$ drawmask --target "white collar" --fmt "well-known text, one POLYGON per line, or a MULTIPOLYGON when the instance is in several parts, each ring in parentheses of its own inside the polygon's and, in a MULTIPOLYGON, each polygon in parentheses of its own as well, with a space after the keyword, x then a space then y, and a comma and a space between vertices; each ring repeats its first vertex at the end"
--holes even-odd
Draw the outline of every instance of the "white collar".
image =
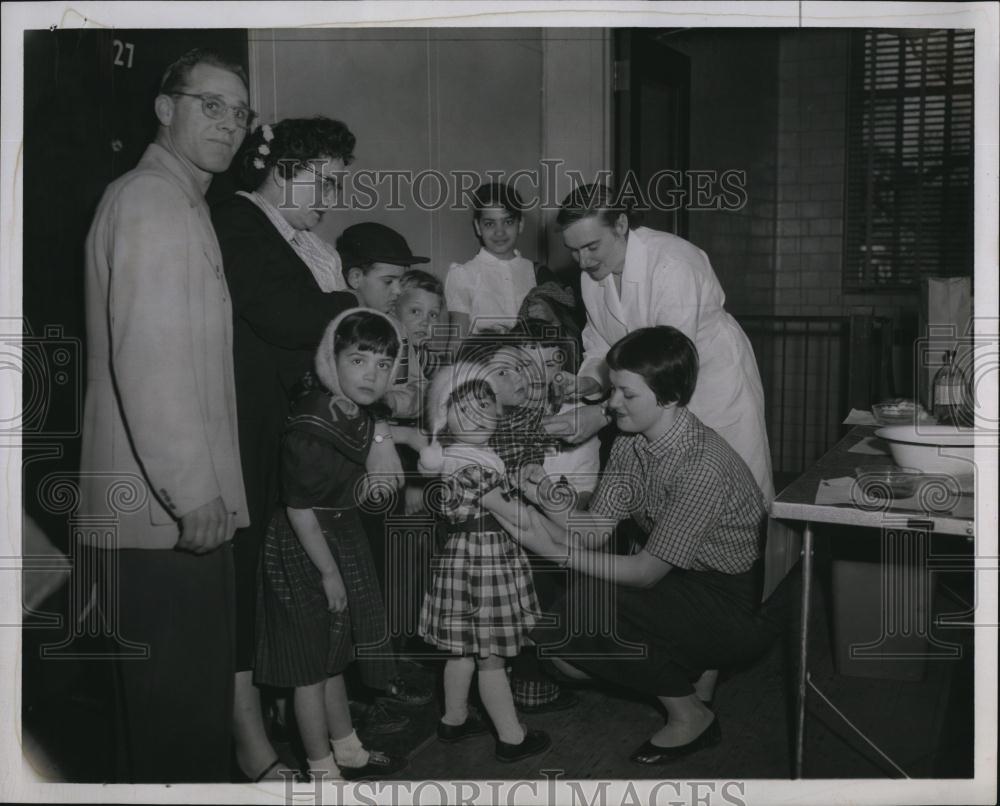
POLYGON ((508 265, 521 258, 519 250, 515 249, 513 258, 506 260, 497 257, 484 248, 483 246, 476 257, 504 266, 508 265))
POLYGON ((259 193, 255 191, 251 192, 237 191, 237 195, 243 196, 258 206, 265 214, 281 235, 287 241, 292 241, 295 237, 298 231, 283 217, 278 209, 259 193))

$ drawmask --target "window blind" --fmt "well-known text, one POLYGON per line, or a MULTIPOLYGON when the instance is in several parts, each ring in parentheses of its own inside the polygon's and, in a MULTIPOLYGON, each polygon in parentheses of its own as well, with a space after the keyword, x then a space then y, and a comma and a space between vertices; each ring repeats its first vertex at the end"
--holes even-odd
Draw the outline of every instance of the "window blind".
POLYGON ((972 275, 973 165, 973 30, 861 30, 853 38, 848 96, 847 173, 844 285, 846 290, 893 290, 918 286, 921 276, 972 275))

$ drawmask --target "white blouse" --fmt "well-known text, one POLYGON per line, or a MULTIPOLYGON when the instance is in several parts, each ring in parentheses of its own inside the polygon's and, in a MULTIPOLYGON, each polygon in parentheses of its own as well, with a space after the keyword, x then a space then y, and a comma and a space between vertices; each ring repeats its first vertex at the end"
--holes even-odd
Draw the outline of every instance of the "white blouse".
POLYGON ((448 311, 466 314, 470 319, 470 332, 500 325, 509 328, 516 317, 524 298, 536 286, 534 264, 515 251, 515 257, 510 260, 501 260, 482 248, 473 259, 463 264, 451 264, 445 282, 445 298, 448 311))

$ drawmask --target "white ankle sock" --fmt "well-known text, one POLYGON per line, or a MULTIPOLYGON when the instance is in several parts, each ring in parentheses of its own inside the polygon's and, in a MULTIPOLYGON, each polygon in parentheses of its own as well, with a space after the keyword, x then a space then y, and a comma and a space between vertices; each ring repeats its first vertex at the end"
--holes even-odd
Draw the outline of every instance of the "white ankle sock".
POLYGON ((441 720, 445 725, 458 726, 464 724, 468 716, 468 697, 472 679, 475 672, 475 662, 470 658, 452 658, 445 663, 444 676, 445 712, 441 720))
POLYGON ((331 739, 331 745, 338 765, 346 767, 361 767, 368 763, 369 753, 363 746, 355 731, 352 731, 349 735, 341 739, 331 739))
POLYGON ((506 672, 503 668, 483 671, 479 670, 478 687, 482 702, 494 725, 501 741, 512 744, 519 744, 525 737, 524 727, 519 722, 506 672))
POLYGON ((324 780, 342 780, 342 776, 339 768, 335 760, 332 752, 324 758, 316 760, 310 759, 307 760, 310 773, 318 778, 321 773, 325 773, 324 780))

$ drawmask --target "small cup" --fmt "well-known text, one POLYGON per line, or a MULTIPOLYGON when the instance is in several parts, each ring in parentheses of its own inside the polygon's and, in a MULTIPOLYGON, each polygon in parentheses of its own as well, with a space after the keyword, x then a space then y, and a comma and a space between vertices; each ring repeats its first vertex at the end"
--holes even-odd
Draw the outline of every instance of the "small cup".
POLYGON ((877 422, 882 426, 907 424, 912 425, 923 416, 923 410, 917 403, 911 400, 898 399, 885 401, 872 405, 872 412, 877 422))

